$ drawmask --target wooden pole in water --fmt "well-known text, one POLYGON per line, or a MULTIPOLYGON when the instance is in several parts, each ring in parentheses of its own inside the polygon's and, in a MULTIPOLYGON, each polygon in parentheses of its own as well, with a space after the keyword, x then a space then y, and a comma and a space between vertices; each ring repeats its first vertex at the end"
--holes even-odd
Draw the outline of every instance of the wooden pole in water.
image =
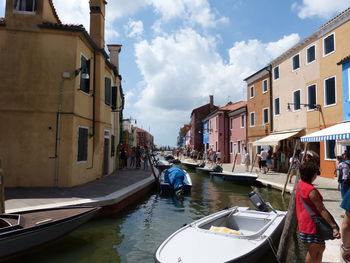
MULTIPOLYGON (((283 197, 288 183, 291 171, 292 165, 292 163, 289 163, 289 166, 287 174, 286 179, 282 192, 282 195, 283 197)), ((293 160, 295 156, 297 147, 298 145, 298 140, 295 144, 293 152, 292 159, 293 160)), ((290 161, 288 160, 287 160, 288 162, 290 161)))
POLYGON ((232 172, 234 172, 236 161, 238 152, 237 154, 236 152, 234 159, 233 167, 232 168, 232 172))
POLYGON ((256 159, 258 154, 255 154, 252 164, 250 172, 251 174, 254 167, 256 159))
MULTIPOLYGON (((296 186, 299 180, 300 174, 298 170, 295 181, 289 204, 288 211, 285 221, 284 227, 280 241, 277 254, 277 259, 278 257, 279 262, 287 262, 288 253, 288 249, 290 241, 290 238, 295 232, 297 224, 296 211, 296 186)), ((304 153, 302 161, 302 164, 306 155, 308 145, 306 142, 304 149, 304 153)))
POLYGON ((5 213, 5 205, 4 188, 4 176, 2 167, 1 158, 0 160, 0 213, 5 213))

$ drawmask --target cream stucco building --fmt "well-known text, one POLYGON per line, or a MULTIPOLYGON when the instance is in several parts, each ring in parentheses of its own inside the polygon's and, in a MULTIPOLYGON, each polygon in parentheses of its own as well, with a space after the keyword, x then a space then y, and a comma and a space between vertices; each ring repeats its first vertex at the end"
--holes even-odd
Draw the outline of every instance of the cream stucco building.
POLYGON ((102 0, 90 0, 90 33, 86 32, 82 25, 66 25, 61 23, 51 0, 7 0, 5 18, 0 20, 0 90, 0 156, 5 174, 5 183, 7 187, 55 186, 66 187, 81 184, 111 173, 116 169, 116 147, 119 141, 121 111, 123 107, 123 96, 120 81, 118 57, 121 45, 108 45, 109 55, 105 51, 104 33, 105 9, 106 2, 102 0))

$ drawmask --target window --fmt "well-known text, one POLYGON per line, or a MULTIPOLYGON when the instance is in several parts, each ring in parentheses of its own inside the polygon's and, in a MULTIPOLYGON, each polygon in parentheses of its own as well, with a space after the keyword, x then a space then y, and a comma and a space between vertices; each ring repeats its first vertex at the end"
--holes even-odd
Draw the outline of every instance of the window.
POLYGON ((243 113, 240 117, 241 123, 241 128, 245 128, 245 116, 243 113))
POLYGON ((335 37, 334 33, 330 35, 325 38, 324 37, 323 44, 323 52, 324 56, 325 56, 335 51, 335 37))
POLYGON ((111 88, 111 97, 112 95, 111 102, 111 106, 112 110, 116 110, 117 93, 117 88, 118 87, 114 86, 112 87, 111 88))
POLYGON ((267 124, 269 121, 269 115, 268 117, 269 113, 269 109, 268 108, 264 108, 263 111, 263 124, 267 124))
POLYGON ((254 96, 254 86, 250 87, 250 98, 253 98, 254 96))
POLYGON ((266 79, 264 80, 263 81, 263 93, 266 93, 268 90, 268 80, 266 79))
POLYGON ((231 140, 230 145, 230 153, 234 152, 233 151, 233 142, 231 140))
POLYGON ((331 77, 327 79, 326 79, 324 83, 324 88, 325 96, 324 94, 325 100, 325 105, 332 105, 336 104, 336 82, 335 77, 331 77))
POLYGON ((111 156, 112 158, 115 154, 115 136, 113 135, 111 135, 111 156))
POLYGON ((241 151, 241 141, 236 142, 238 143, 237 148, 237 153, 240 153, 241 151))
POLYGON ((309 104, 308 109, 311 110, 315 109, 316 107, 317 102, 316 99, 316 84, 314 84, 307 87, 307 103, 309 104))
POLYGON ((255 114, 256 113, 252 112, 250 114, 250 127, 256 126, 255 125, 255 114))
POLYGON ((316 52, 315 48, 316 49, 315 45, 310 47, 307 50, 307 63, 310 63, 316 59, 316 52))
POLYGON ((105 78, 105 104, 111 106, 112 102, 112 96, 111 79, 109 78, 105 78))
POLYGON ((279 79, 279 67, 278 66, 273 69, 274 79, 275 80, 279 79))
POLYGON ((335 153, 335 147, 336 143, 335 140, 328 140, 326 141, 325 142, 325 159, 334 159, 336 158, 335 153))
POLYGON ((78 162, 83 161, 87 161, 88 145, 88 128, 84 127, 79 127, 78 132, 78 149, 77 160, 78 162))
POLYGON ((233 118, 230 118, 230 130, 234 129, 233 128, 233 118))
POLYGON ((85 56, 81 55, 81 63, 80 80, 80 90, 86 93, 89 93, 90 89, 90 82, 89 78, 83 78, 83 74, 87 74, 90 75, 90 60, 88 60, 85 56))
POLYGON ((292 64, 293 64, 292 66, 293 70, 298 70, 296 69, 300 68, 300 57, 298 53, 297 55, 295 55, 292 59, 292 64))
POLYGON ((278 98, 277 97, 274 101, 274 111, 275 115, 279 115, 280 113, 280 99, 278 98))
POLYGON ((297 90, 293 92, 293 96, 294 110, 297 111, 295 110, 299 110, 301 109, 300 100, 300 90, 297 90))
POLYGON ((13 0, 13 6, 15 11, 30 12, 35 12, 37 8, 37 0, 13 0))
POLYGON ((219 127, 218 121, 218 117, 215 118, 216 124, 216 128, 215 126, 216 130, 217 131, 219 127))

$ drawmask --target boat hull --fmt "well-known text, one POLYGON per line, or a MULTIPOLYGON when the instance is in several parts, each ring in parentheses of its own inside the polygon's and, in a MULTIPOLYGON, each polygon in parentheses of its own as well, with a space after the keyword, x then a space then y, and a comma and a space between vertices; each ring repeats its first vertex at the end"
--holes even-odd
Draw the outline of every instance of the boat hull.
MULTIPOLYGON (((46 224, 45 221, 45 217, 36 216, 40 220, 44 223, 38 224, 30 227, 26 227, 3 233, 0 234, 0 258, 8 257, 13 255, 41 245, 65 235, 89 220, 96 214, 99 208, 87 208, 78 213, 69 217, 57 220, 49 220, 46 216, 46 224)), ((26 220, 31 220, 35 215, 35 211, 29 211, 19 215, 26 220), (29 212, 33 217, 29 218, 29 212)), ((55 209, 63 213, 68 209, 77 209, 73 207, 71 208, 59 208, 55 209)), ((42 210, 36 210, 41 214, 46 211, 48 215, 53 209, 42 210)))
POLYGON ((218 177, 224 180, 240 183, 247 184, 256 184, 258 176, 255 174, 236 173, 224 172, 210 172, 210 175, 213 177, 218 177))
POLYGON ((224 210, 196 221, 178 230, 165 240, 158 248, 155 253, 155 262, 163 263, 164 262, 209 262, 213 263, 226 262, 261 262, 264 255, 266 255, 271 249, 269 240, 276 242, 281 233, 285 217, 286 212, 278 212, 275 214, 272 212, 261 212, 248 210, 240 207, 238 208, 224 210), (212 231, 210 226, 222 226, 239 229, 240 233, 235 235, 212 231))

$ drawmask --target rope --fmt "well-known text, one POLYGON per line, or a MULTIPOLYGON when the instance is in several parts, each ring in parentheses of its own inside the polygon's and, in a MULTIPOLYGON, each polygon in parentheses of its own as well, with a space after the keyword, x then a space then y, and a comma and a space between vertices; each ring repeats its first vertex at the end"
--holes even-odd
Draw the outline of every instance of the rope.
POLYGON ((265 236, 267 239, 270 247, 273 253, 273 254, 275 257, 278 263, 281 263, 277 256, 277 249, 274 244, 273 241, 270 236, 265 236))

